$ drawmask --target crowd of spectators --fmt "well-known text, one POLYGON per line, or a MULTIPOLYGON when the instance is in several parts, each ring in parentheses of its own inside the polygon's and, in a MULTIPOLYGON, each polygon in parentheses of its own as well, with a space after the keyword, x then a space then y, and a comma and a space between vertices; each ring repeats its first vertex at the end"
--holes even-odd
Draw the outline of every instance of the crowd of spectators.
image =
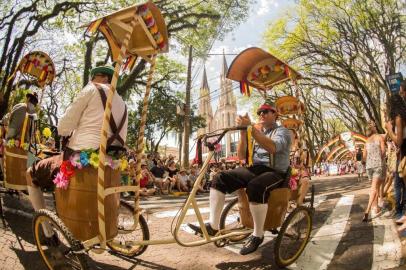
MULTIPOLYGON (((176 192, 182 192, 179 194, 189 193, 197 179, 201 167, 197 164, 193 164, 189 170, 181 167, 179 162, 174 156, 170 155, 167 157, 161 157, 159 153, 150 153, 143 156, 141 162, 140 196, 163 195, 173 194, 176 192)), ((210 184, 215 174, 221 171, 235 168, 240 165, 237 163, 226 163, 224 159, 219 161, 211 163, 205 175, 203 180, 198 188, 198 193, 205 193, 209 191, 210 184)), ((122 184, 131 184, 135 182, 136 178, 136 161, 135 153, 129 150, 128 155, 128 167, 122 174, 122 184)), ((130 193, 124 193, 123 196, 128 197, 130 193)))

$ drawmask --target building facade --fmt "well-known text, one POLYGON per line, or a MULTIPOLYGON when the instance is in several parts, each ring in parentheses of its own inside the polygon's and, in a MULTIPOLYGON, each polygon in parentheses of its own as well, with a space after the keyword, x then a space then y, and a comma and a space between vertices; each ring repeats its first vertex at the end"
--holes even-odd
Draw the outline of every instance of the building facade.
MULTIPOLYGON (((237 109, 236 100, 233 91, 232 81, 226 78, 228 68, 225 56, 223 53, 223 59, 220 77, 219 101, 214 114, 213 115, 211 102, 212 102, 211 94, 207 78, 206 69, 204 69, 199 99, 199 115, 204 117, 206 120, 206 127, 198 130, 198 135, 199 135, 221 129, 235 126, 235 122, 237 114, 237 109)), ((230 159, 234 159, 237 155, 237 146, 239 138, 239 131, 234 132, 230 132, 225 136, 221 142, 221 150, 219 154, 220 157, 224 157, 230 159)), ((217 91, 213 91, 213 96, 217 96, 217 91)), ((207 153, 208 149, 203 149, 203 153, 207 153)))

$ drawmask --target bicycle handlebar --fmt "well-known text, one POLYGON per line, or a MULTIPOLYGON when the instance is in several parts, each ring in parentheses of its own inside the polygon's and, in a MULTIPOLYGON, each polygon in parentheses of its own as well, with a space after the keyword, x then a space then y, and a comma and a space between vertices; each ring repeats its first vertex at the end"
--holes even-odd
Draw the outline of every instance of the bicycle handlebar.
POLYGON ((214 146, 219 143, 226 133, 230 131, 242 130, 246 130, 248 128, 246 127, 242 127, 236 126, 238 127, 233 127, 221 129, 202 135, 202 137, 201 137, 204 141, 205 147, 206 145, 209 149, 213 148, 214 150, 214 146), (217 139, 213 142, 208 142, 207 139, 213 137, 217 137, 217 139), (220 133, 218 133, 218 131, 223 131, 220 133))

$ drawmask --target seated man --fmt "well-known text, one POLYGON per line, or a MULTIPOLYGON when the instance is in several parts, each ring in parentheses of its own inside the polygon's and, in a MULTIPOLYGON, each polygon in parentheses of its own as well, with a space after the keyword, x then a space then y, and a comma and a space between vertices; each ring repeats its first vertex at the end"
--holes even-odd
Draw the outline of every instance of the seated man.
POLYGON ((36 114, 36 106, 38 103, 38 96, 36 92, 30 93, 30 92, 26 94, 26 99, 25 103, 20 103, 14 106, 11 111, 9 120, 7 133, 6 136, 6 140, 11 139, 21 139, 23 124, 25 119, 26 113, 31 114, 36 114))
POLYGON ((179 171, 177 178, 176 185, 177 185, 177 189, 181 192, 188 192, 189 190, 190 184, 188 184, 189 178, 185 169, 183 168, 182 167, 179 171))
POLYGON ((167 181, 164 181, 165 169, 163 164, 161 160, 157 159, 157 164, 153 166, 151 170, 150 171, 154 177, 155 179, 155 184, 161 193, 165 193, 166 190, 167 192, 167 186, 169 185, 167 181))
MULTIPOLYGON (((277 114, 276 109, 271 104, 262 104, 257 111, 259 118, 259 123, 251 127, 251 121, 247 114, 236 119, 236 124, 240 126, 252 128, 252 136, 255 141, 253 152, 253 165, 249 167, 241 167, 231 170, 221 172, 215 176, 211 185, 209 201, 210 203, 210 213, 209 222, 204 225, 211 236, 215 235, 219 229, 220 216, 225 202, 225 193, 231 193, 242 188, 246 188, 249 201, 249 207, 253 218, 254 226, 253 234, 249 239, 245 246, 240 250, 240 254, 245 255, 254 252, 264 240, 264 225, 267 212, 269 195, 271 191, 283 185, 285 181, 289 166, 289 156, 291 144, 291 137, 289 131, 285 128, 276 124, 277 114)), ((240 131, 240 141, 237 149, 239 158, 243 160, 246 156, 247 140, 247 131, 240 131)), ((202 232, 200 227, 189 224, 192 229, 200 233, 202 232)))
MULTIPOLYGON (((59 120, 58 127, 58 134, 61 136, 71 136, 64 153, 67 160, 69 157, 69 152, 79 151, 85 149, 98 149, 100 145, 101 130, 106 102, 111 80, 114 72, 113 66, 100 66, 91 70, 91 80, 78 95, 67 109, 64 115, 59 120)), ((29 198, 35 211, 46 208, 43 194, 40 188, 50 188, 54 187, 53 180, 58 172, 62 161, 62 155, 58 155, 40 161, 35 163, 28 169, 26 174, 29 194, 29 198)), ((123 147, 126 139, 128 121, 126 104, 116 91, 112 100, 112 114, 110 124, 110 128, 107 135, 108 139, 107 148, 111 146, 116 146, 123 147)), ((43 227, 45 235, 52 244, 56 238, 51 228, 45 224, 43 227)))

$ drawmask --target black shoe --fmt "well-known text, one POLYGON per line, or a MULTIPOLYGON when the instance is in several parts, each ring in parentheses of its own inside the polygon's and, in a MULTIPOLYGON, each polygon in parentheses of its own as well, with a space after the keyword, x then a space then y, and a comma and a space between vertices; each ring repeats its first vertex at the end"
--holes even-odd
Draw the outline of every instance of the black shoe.
POLYGON ((369 214, 368 213, 364 213, 364 218, 363 216, 362 222, 368 222, 368 218, 369 214))
POLYGON ((252 234, 248 240, 248 241, 240 251, 241 256, 242 255, 246 255, 255 252, 262 243, 264 239, 264 237, 257 237, 253 235, 252 234))
POLYGON ((58 247, 60 243, 60 241, 56 234, 54 234, 50 237, 44 237, 41 241, 41 245, 44 245, 50 247, 58 247))
MULTIPOLYGON (((207 231, 210 236, 215 236, 217 234, 218 230, 213 229, 210 224, 211 223, 205 223, 205 226, 207 231)), ((203 235, 203 233, 200 227, 192 224, 188 223, 188 226, 196 233, 203 235)))

